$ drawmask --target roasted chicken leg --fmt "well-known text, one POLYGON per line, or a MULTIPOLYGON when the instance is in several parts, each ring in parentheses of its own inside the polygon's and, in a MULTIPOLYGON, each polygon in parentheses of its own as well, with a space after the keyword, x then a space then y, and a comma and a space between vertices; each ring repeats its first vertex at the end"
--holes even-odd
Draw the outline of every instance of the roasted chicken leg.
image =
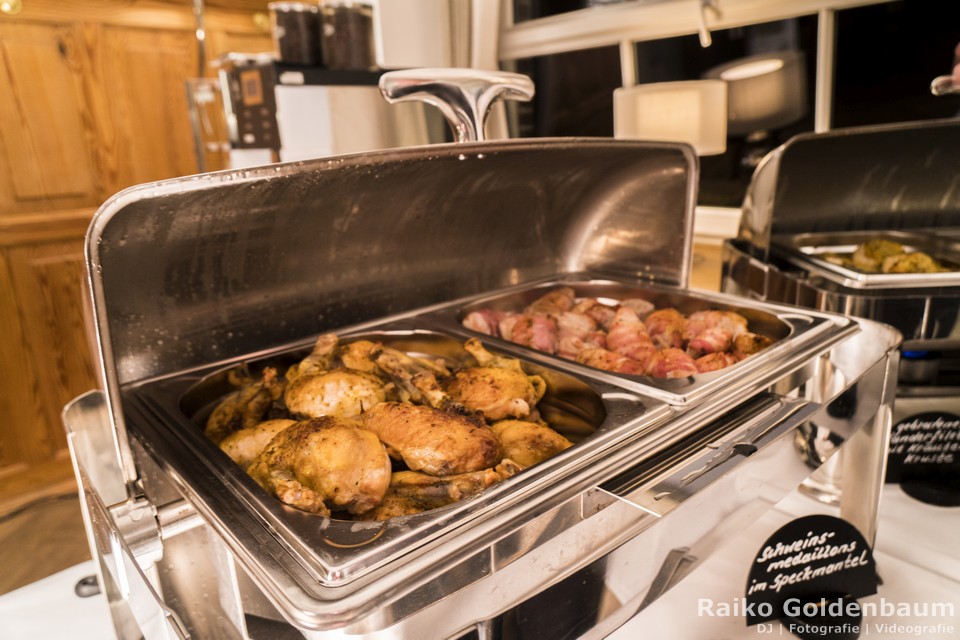
POLYGON ((381 504, 376 508, 357 519, 367 520, 382 520, 402 515, 409 515, 444 506, 476 495, 493 485, 519 472, 522 468, 511 460, 505 459, 495 467, 473 472, 443 477, 435 477, 421 472, 411 471, 400 471, 393 474, 389 488, 381 504))
POLYGON ((386 446, 391 456, 404 461, 409 469, 426 473, 433 476, 445 476, 481 470, 494 466, 502 458, 499 442, 489 427, 474 417, 421 405, 396 402, 385 402, 374 406, 362 415, 362 426, 377 436, 386 446))
POLYGON ((500 441, 504 454, 504 460, 508 459, 513 461, 522 468, 526 468, 538 463, 572 446, 572 442, 545 424, 515 420, 503 420, 492 425, 492 429, 500 441))
POLYGON ((391 464, 385 448, 373 433, 360 427, 355 421, 326 417, 299 422, 282 430, 273 438, 248 469, 249 475, 266 490, 286 504, 311 513, 330 515, 331 510, 345 510, 353 514, 361 514, 374 508, 380 503, 390 483, 391 464))
POLYGON ((478 339, 471 338, 465 342, 465 349, 480 363, 479 367, 466 368, 456 372, 452 378, 445 386, 445 390, 452 400, 463 404, 468 409, 481 412, 488 421, 494 421, 510 417, 521 418, 528 416, 547 390, 546 382, 539 376, 526 374, 518 360, 495 355, 486 350, 478 339))
POLYGON ((241 429, 252 428, 265 419, 273 405, 283 394, 284 384, 278 379, 276 369, 266 366, 260 379, 254 379, 245 368, 231 371, 229 375, 230 383, 240 388, 226 397, 213 411, 208 418, 204 432, 207 437, 217 444, 231 433, 241 429))
MULTIPOLYGON (((387 399, 386 382, 370 371, 345 368, 332 368, 338 340, 335 334, 325 334, 319 337, 313 350, 303 361, 288 370, 287 375, 288 384, 284 393, 284 400, 289 411, 295 415, 313 418, 328 415, 344 418, 356 417, 372 406, 387 399)), ((371 367, 373 363, 363 357, 362 348, 355 347, 346 352, 348 360, 363 368, 371 367)))

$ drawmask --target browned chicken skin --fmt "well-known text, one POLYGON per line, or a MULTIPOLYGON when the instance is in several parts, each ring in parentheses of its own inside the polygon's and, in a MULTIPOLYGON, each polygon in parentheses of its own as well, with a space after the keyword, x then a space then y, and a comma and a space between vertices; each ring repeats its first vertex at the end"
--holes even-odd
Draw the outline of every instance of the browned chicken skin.
POLYGON ((283 395, 284 385, 278 378, 276 368, 266 367, 261 378, 255 381, 246 371, 231 371, 229 375, 231 383, 240 388, 226 397, 213 411, 207 421, 204 432, 207 437, 217 444, 231 433, 241 429, 252 428, 265 419, 272 406, 283 395))
POLYGON ((546 425, 532 422, 515 420, 503 420, 492 425, 492 429, 499 439, 503 448, 504 458, 513 461, 522 468, 526 468, 538 463, 572 446, 572 442, 546 425))
POLYGON ((373 406, 388 399, 384 381, 373 374, 345 369, 336 369, 321 374, 300 376, 288 384, 284 397, 288 409, 294 414, 312 418, 327 415, 345 418, 356 417, 373 406))
POLYGON ((737 336, 734 341, 732 353, 739 359, 748 357, 766 348, 772 344, 772 340, 766 336, 749 332, 745 332, 737 336))
POLYGON ((486 419, 492 421, 510 417, 522 418, 528 416, 546 391, 546 382, 539 376, 526 374, 518 360, 495 355, 486 350, 478 339, 468 339, 465 344, 466 349, 481 366, 461 369, 451 376, 438 379, 436 370, 425 366, 415 360, 406 360, 393 353, 385 352, 376 358, 379 366, 389 374, 401 391, 401 397, 426 404, 439 409, 452 409, 460 413, 479 412, 486 419))
POLYGON ((476 495, 493 485, 519 472, 522 468, 511 460, 505 459, 495 467, 473 472, 442 477, 436 477, 416 471, 399 471, 394 473, 387 493, 379 506, 357 519, 370 520, 382 520, 402 515, 409 515, 444 506, 476 495))
POLYGON ((396 386, 401 400, 428 404, 440 408, 445 396, 436 382, 436 376, 446 377, 450 375, 449 370, 441 363, 423 358, 413 357, 401 351, 380 345, 373 353, 378 369, 391 378, 396 386))
POLYGON ((482 412, 487 421, 495 421, 509 417, 520 418, 528 416, 543 396, 547 388, 546 383, 540 376, 527 374, 523 369, 519 360, 495 355, 486 350, 478 339, 471 338, 463 345, 481 366, 463 369, 455 373, 446 386, 446 391, 454 401, 461 403, 469 409, 482 412))
POLYGON ((386 383, 372 372, 376 366, 368 357, 367 345, 354 343, 343 351, 342 357, 362 369, 332 368, 339 338, 333 334, 324 334, 319 337, 312 352, 298 364, 290 368, 287 373, 288 384, 284 393, 284 400, 289 411, 296 415, 312 418, 328 415, 344 418, 356 417, 372 406, 387 399, 386 383))
POLYGON ((424 406, 397 402, 385 402, 375 406, 363 415, 362 427, 375 434, 386 445, 391 456, 403 460, 411 470, 420 471, 435 476, 444 476, 476 471, 491 467, 501 460, 500 443, 490 428, 474 417, 424 406))
MULTIPOLYGON (((285 382, 269 367, 259 381, 245 375, 240 389, 220 405, 208 421, 207 434, 262 487, 287 505, 315 514, 364 520, 385 519, 440 507, 474 495, 529 466, 572 445, 568 440, 537 420, 537 405, 548 387, 542 377, 526 374, 519 360, 492 354, 476 339, 464 345, 480 366, 467 366, 452 374, 442 361, 410 355, 379 343, 363 340, 342 344, 334 334, 319 336, 311 353, 287 370, 285 382), (504 458, 501 439, 521 461, 504 458), (286 408, 295 419, 267 419, 286 408), (393 473, 390 458, 402 461, 407 469, 393 473), (485 420, 501 420, 496 433, 485 420), (530 421, 501 419, 522 417, 530 421)), ((566 296, 558 296, 558 306, 566 306, 566 296)))
POLYGON ((222 450, 237 464, 246 470, 272 439, 280 432, 296 423, 296 421, 288 419, 274 419, 262 422, 253 427, 239 430, 230 434, 219 443, 222 450))
POLYGON ((390 483, 391 463, 383 445, 372 432, 360 428, 356 422, 328 416, 296 423, 277 434, 249 467, 248 472, 259 485, 286 504, 302 510, 323 515, 330 515, 330 510, 345 510, 357 515, 366 512, 379 505, 390 483))

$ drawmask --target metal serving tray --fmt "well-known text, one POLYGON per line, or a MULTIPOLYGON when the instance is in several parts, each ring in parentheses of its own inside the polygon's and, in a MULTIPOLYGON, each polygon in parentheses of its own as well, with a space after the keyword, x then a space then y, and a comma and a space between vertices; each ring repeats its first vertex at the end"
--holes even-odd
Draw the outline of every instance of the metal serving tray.
POLYGON ((940 287, 960 285, 960 243, 954 238, 950 239, 921 231, 866 231, 807 233, 784 235, 775 235, 772 239, 772 245, 775 252, 793 264, 806 268, 820 276, 847 287, 867 289, 940 287), (949 271, 932 273, 905 273, 901 274, 871 273, 829 261, 826 257, 830 254, 852 254, 858 245, 874 239, 884 239, 902 244, 908 253, 919 251, 927 253, 949 271))
POLYGON ((747 318, 749 331, 772 338, 773 344, 755 355, 724 369, 683 378, 669 379, 613 373, 578 363, 572 360, 538 351, 499 338, 483 337, 501 349, 541 363, 561 366, 588 378, 622 386, 635 392, 660 399, 674 406, 684 406, 696 403, 718 392, 744 398, 763 389, 774 380, 811 362, 815 357, 857 330, 855 323, 846 318, 751 301, 739 297, 686 290, 649 284, 631 284, 593 277, 588 274, 571 274, 538 283, 499 291, 455 302, 431 313, 429 317, 452 330, 473 336, 481 335, 462 326, 462 319, 472 311, 483 308, 507 311, 519 311, 552 289, 561 286, 573 287, 578 298, 591 297, 604 301, 615 301, 630 298, 644 298, 659 308, 672 307, 685 314, 710 309, 735 311, 747 318))
MULTIPOLYGON (((606 454, 643 434, 670 417, 666 407, 652 399, 635 396, 599 381, 586 381, 555 367, 525 360, 524 369, 545 379, 549 388, 539 406, 546 421, 577 445, 492 487, 473 498, 419 514, 395 518, 382 522, 352 522, 309 514, 284 505, 263 490, 201 432, 212 406, 232 389, 226 379, 228 371, 242 362, 254 370, 291 364, 309 353, 309 345, 300 344, 128 386, 123 390, 131 428, 148 436, 142 439, 151 443, 164 439, 183 454, 164 458, 177 474, 187 479, 200 504, 209 505, 212 519, 250 519, 246 526, 257 525, 279 539, 290 555, 275 556, 293 575, 305 571, 302 587, 320 601, 341 597, 364 585, 381 593, 393 586, 389 575, 375 570, 403 555, 404 560, 436 550, 452 534, 510 505, 529 505, 552 498, 562 486, 563 492, 580 491, 596 482, 599 459, 615 459, 606 454)), ((423 330, 401 321, 340 332, 343 343, 358 339, 378 341, 409 353, 439 356, 451 362, 463 362, 469 356, 462 346, 463 340, 437 331, 423 330)), ((359 607, 376 608, 378 599, 365 596, 359 607)), ((433 571, 445 564, 435 555, 433 571)), ((456 554, 447 554, 447 561, 460 561, 456 554)))

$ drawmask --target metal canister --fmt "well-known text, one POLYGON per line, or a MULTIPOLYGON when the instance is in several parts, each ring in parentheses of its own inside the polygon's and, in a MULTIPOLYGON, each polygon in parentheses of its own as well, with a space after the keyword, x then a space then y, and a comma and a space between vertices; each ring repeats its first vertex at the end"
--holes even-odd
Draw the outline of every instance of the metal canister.
POLYGON ((343 0, 326 0, 321 4, 322 40, 325 66, 330 69, 349 70, 364 70, 376 68, 374 45, 373 18, 373 7, 368 3, 343 0))
POLYGON ((320 6, 314 3, 292 2, 273 2, 268 5, 270 13, 274 48, 279 60, 286 63, 308 65, 322 65, 320 6))

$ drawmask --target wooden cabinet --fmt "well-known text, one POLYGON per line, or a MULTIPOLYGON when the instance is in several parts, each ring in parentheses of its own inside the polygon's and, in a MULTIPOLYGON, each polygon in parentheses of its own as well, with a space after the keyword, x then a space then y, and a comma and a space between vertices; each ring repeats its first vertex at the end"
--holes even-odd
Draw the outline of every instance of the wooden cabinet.
POLYGON ((0 55, 4 64, 0 68, 0 184, 0 215, 28 211, 95 205, 99 197, 95 174, 91 169, 93 160, 89 110, 83 96, 83 79, 75 55, 79 45, 75 28, 65 24, 38 24, 0 21, 0 55))
MULTIPOLYGON (((70 480, 71 473, 60 412, 67 401, 98 384, 85 329, 82 303, 83 237, 95 209, 111 195, 131 185, 195 173, 197 169, 185 87, 186 80, 197 75, 199 57, 191 3, 127 0, 92 0, 82 3, 31 0, 17 16, 0 16, 0 328, 0 510, 70 480)), ((271 48, 265 2, 247 1, 211 3, 205 19, 209 59, 227 51, 261 52, 271 48)))

